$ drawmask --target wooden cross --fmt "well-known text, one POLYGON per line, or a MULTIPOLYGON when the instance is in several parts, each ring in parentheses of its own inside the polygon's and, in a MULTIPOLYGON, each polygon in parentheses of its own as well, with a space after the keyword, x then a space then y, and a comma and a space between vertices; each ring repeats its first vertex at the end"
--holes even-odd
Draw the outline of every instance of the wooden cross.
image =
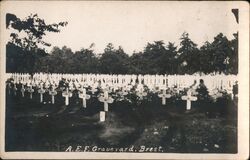
POLYGON ((55 97, 53 96, 57 95, 57 90, 56 92, 53 86, 52 85, 52 89, 53 90, 49 91, 49 93, 51 96, 51 101, 53 105, 55 102, 55 98, 54 100, 55 97))
POLYGON ((22 92, 22 97, 24 97, 25 89, 23 84, 22 83, 21 94, 22 92))
POLYGON ((87 107, 86 104, 86 100, 89 99, 90 99, 90 95, 86 94, 86 90, 87 89, 83 88, 81 93, 79 93, 79 98, 81 98, 83 103, 83 107, 86 108, 87 107))
POLYGON ((71 91, 70 93, 68 88, 66 88, 66 92, 65 90, 62 94, 63 97, 65 97, 65 105, 69 105, 69 97, 72 97, 72 93, 71 91))
POLYGON ((191 109, 191 101, 196 101, 197 99, 197 97, 193 96, 192 97, 192 92, 189 90, 188 89, 187 96, 182 96, 182 98, 181 96, 182 100, 186 100, 187 101, 186 105, 186 109, 189 110, 191 109))
POLYGON ((113 98, 108 96, 108 91, 106 91, 108 90, 104 91, 104 96, 102 96, 98 98, 100 102, 103 102, 104 104, 104 111, 108 111, 108 103, 113 103, 113 98))
POLYGON ((41 83, 40 88, 38 91, 38 92, 40 95, 40 101, 42 104, 43 100, 43 94, 45 93, 45 89, 44 91, 43 87, 41 83))
POLYGON ((32 87, 32 84, 29 89, 28 87, 28 90, 27 90, 30 94, 30 99, 32 99, 34 90, 32 87))
POLYGON ((171 96, 171 95, 166 93, 166 89, 163 89, 163 90, 162 94, 157 95, 161 98, 162 98, 162 105, 165 105, 166 103, 166 98, 170 98, 171 96))

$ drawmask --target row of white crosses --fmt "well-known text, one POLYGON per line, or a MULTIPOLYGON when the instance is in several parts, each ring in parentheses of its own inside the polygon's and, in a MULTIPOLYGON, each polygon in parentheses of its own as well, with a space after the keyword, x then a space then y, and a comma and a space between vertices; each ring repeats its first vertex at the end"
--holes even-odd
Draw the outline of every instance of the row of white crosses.
MULTIPOLYGON (((71 74, 44 74, 38 73, 40 74, 34 74, 33 79, 39 79, 43 81, 47 79, 51 80, 52 79, 57 83, 59 82, 61 78, 66 78, 67 81, 71 81, 73 79, 77 80, 79 82, 85 81, 88 84, 92 84, 100 80, 102 84, 102 82, 109 83, 107 82, 112 82, 112 84, 117 84, 119 85, 123 83, 127 84, 131 83, 133 86, 138 76, 139 84, 143 82, 144 80, 144 85, 149 86, 147 87, 152 88, 152 86, 156 86, 163 83, 168 83, 169 87, 173 86, 177 86, 177 88, 182 88, 188 86, 190 86, 193 81, 202 78, 209 89, 219 88, 223 88, 230 89, 229 85, 228 84, 228 80, 229 82, 230 80, 232 85, 236 79, 236 76, 232 75, 228 76, 222 75, 216 75, 212 76, 208 75, 203 76, 181 75, 168 75, 170 76, 162 75, 143 75, 145 76, 140 75, 136 76, 137 75, 116 75, 82 74, 75 74, 77 75, 71 74)), ((30 75, 28 74, 13 74, 12 76, 16 82, 22 81, 20 82, 22 83, 25 81, 30 80, 30 75)))
MULTIPOLYGON (((189 86, 196 80, 199 84, 199 79, 203 79, 210 92, 212 89, 224 89, 231 93, 232 91, 232 86, 237 79, 237 77, 233 75, 228 76, 224 75, 207 75, 203 76, 195 75, 134 75, 114 75, 92 74, 46 74, 38 73, 33 75, 33 79, 29 74, 21 74, 15 73, 6 75, 6 77, 14 79, 14 88, 16 91, 16 83, 27 84, 28 88, 27 90, 30 94, 30 98, 32 98, 32 94, 35 90, 31 87, 38 86, 39 82, 44 82, 45 86, 45 90, 41 84, 38 92, 40 95, 40 101, 43 102, 43 95, 49 87, 52 82, 52 90, 48 92, 51 95, 52 103, 54 103, 54 97, 57 93, 55 90, 55 86, 57 86, 61 78, 65 78, 68 83, 69 81, 69 87, 62 94, 65 99, 65 104, 68 105, 69 103, 69 99, 72 95, 72 90, 74 89, 81 90, 81 86, 84 88, 91 86, 90 92, 91 91, 93 95, 97 90, 99 81, 102 88, 106 88, 108 93, 111 92, 105 86, 111 87, 113 91, 122 88, 122 94, 126 95, 129 90, 136 84, 136 80, 138 80, 138 85, 136 90, 138 95, 141 99, 147 95, 147 92, 144 91, 143 85, 147 86, 150 90, 155 90, 156 87, 159 87, 159 90, 162 91, 158 96, 162 99, 162 104, 165 105, 166 103, 166 98, 170 98, 170 95, 166 93, 167 88, 172 88, 173 86, 177 86, 176 88, 177 92, 184 88, 189 86)), ((86 100, 90 98, 86 93, 86 89, 82 89, 82 91, 79 95, 83 102, 83 107, 86 107, 86 100)), ((191 101, 196 99, 192 97, 192 93, 188 92, 186 97, 182 97, 183 100, 187 100, 187 109, 191 107, 191 101)), ((25 90, 24 85, 22 85, 21 91, 23 98, 25 90)), ((105 92, 104 94, 106 98, 99 100, 102 101, 106 101, 107 95, 105 92)), ((105 102, 104 107, 109 102, 105 102)))
MULTIPOLYGON (((111 85, 121 85, 130 84, 134 85, 137 78, 139 84, 143 84, 150 87, 154 86, 165 85, 167 84, 169 87, 176 86, 179 88, 184 88, 191 85, 195 79, 196 80, 203 79, 208 89, 212 89, 216 88, 229 90, 234 83, 237 79, 237 76, 233 75, 202 75, 204 76, 196 75, 117 75, 97 74, 51 74, 35 73, 33 76, 33 81, 53 81, 57 84, 63 77, 69 82, 73 81, 81 82, 85 82, 90 85, 100 81, 101 83, 105 83, 111 85)), ((23 83, 31 80, 31 76, 28 74, 24 74, 14 73, 12 74, 6 74, 6 78, 12 77, 16 83, 19 82, 23 83)))
MULTIPOLYGON (((216 75, 212 76, 208 75, 202 76, 182 75, 176 76, 178 75, 168 75, 170 76, 162 75, 143 75, 145 76, 140 75, 136 76, 137 75, 113 75, 79 74, 75 75, 69 74, 43 74, 39 73, 34 75, 32 80, 38 82, 39 80, 44 81, 54 81, 55 84, 58 84, 61 78, 65 78, 68 82, 72 83, 72 80, 75 80, 77 82, 83 82, 88 85, 91 86, 97 82, 106 83, 117 88, 127 85, 135 85, 134 83, 138 77, 139 84, 143 84, 147 86, 150 90, 154 90, 158 86, 164 85, 170 87, 176 86, 177 92, 188 86, 192 84, 194 80, 199 81, 200 77, 203 79, 210 92, 214 89, 225 89, 227 92, 232 93, 232 86, 237 79, 237 77, 233 75, 228 76, 222 75, 216 75)), ((12 76, 8 74, 8 77, 12 77, 14 79, 14 83, 33 83, 27 81, 31 81, 31 76, 28 74, 13 74, 12 76)))
MULTIPOLYGON (((197 99, 197 97, 193 95, 197 94, 195 90, 196 89, 190 88, 189 88, 187 92, 187 95, 181 97, 183 101, 184 100, 188 101, 186 103, 186 110, 190 110, 191 108, 191 103, 192 101, 196 101, 197 99)), ((166 88, 161 89, 162 91, 163 92, 158 94, 158 95, 162 100, 162 105, 166 105, 166 99, 167 99, 171 98, 171 94, 167 93, 167 92, 166 88)))

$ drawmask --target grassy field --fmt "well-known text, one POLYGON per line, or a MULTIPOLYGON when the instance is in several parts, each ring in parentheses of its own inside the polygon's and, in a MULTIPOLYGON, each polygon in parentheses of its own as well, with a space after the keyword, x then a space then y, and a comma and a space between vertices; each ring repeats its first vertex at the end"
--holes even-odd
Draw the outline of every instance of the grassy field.
POLYGON ((71 147, 73 151, 80 145, 83 152, 85 146, 90 146, 84 151, 99 151, 128 152, 129 148, 133 148, 133 152, 150 152, 187 153, 237 153, 237 102, 232 100, 226 95, 214 102, 209 100, 197 101, 192 103, 192 109, 186 112, 186 102, 175 97, 167 100, 167 104, 163 106, 158 96, 152 93, 142 100, 138 101, 135 95, 128 94, 124 100, 115 99, 114 103, 110 104, 109 110, 106 114, 106 122, 99 122, 99 111, 103 110, 103 103, 99 102, 94 94, 91 99, 87 101, 87 108, 81 107, 81 100, 77 98, 77 94, 74 93, 69 106, 64 106, 64 99, 58 94, 55 99, 56 103, 52 105, 48 94, 44 96, 44 103, 39 103, 39 94, 34 94, 33 99, 29 99, 28 92, 23 99, 19 92, 16 96, 6 94, 6 142, 5 147, 6 151, 65 151, 71 147), (126 101, 127 96, 132 101, 126 101))

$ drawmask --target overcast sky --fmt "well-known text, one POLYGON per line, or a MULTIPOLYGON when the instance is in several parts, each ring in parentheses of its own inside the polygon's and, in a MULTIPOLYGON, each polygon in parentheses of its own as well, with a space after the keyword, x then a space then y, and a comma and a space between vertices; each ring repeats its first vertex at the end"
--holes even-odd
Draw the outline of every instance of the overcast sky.
POLYGON ((37 13, 39 17, 45 19, 46 23, 51 23, 63 21, 68 21, 68 25, 62 29, 60 33, 48 33, 44 39, 47 42, 51 43, 52 45, 61 47, 65 45, 69 47, 74 51, 89 47, 91 43, 96 43, 94 48, 96 53, 101 53, 105 47, 109 42, 113 43, 116 49, 120 44, 128 54, 132 54, 134 50, 138 51, 142 51, 147 43, 159 40, 163 40, 165 43, 169 42, 173 42, 177 45, 179 45, 181 34, 185 31, 189 33, 191 39, 200 46, 207 40, 211 42, 214 36, 221 32, 230 39, 233 38, 232 34, 238 31, 238 26, 231 11, 233 5, 226 5, 219 2, 218 3, 198 2, 194 3, 182 2, 124 2, 72 2, 55 2, 57 1, 35 2, 31 1, 27 2, 17 1, 6 3, 5 12, 13 13, 22 19, 33 13, 37 13))

